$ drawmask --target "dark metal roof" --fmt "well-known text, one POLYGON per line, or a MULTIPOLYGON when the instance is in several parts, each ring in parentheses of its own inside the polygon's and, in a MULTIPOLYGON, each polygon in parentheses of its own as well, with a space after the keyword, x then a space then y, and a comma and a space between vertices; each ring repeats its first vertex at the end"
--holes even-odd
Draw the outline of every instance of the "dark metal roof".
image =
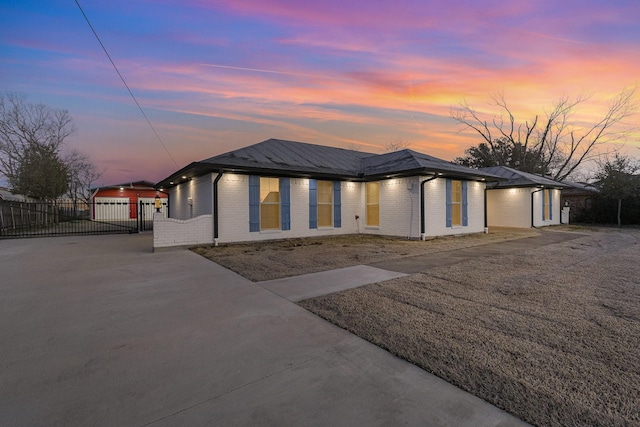
POLYGON ((274 139, 270 139, 260 143, 207 159, 200 162, 218 166, 245 169, 273 170, 275 172, 287 171, 308 174, 318 173, 350 176, 356 175, 360 168, 361 159, 375 154, 318 145, 274 139))
POLYGON ((520 187, 545 186, 543 187, 563 188, 568 186, 560 182, 542 176, 520 171, 504 166, 495 166, 493 167, 480 168, 479 170, 499 176, 506 179, 506 181, 501 182, 495 187, 499 188, 520 187))
POLYGON ((338 148, 276 139, 270 139, 259 143, 193 163, 181 169, 157 184, 158 187, 169 187, 183 180, 183 176, 190 178, 212 172, 222 171, 284 176, 294 176, 339 179, 371 180, 389 176, 404 176, 420 174, 439 174, 444 176, 464 178, 476 180, 497 181, 502 179, 490 173, 465 167, 440 159, 410 150, 403 150, 382 155, 338 148))
POLYGON ((484 179, 490 181, 498 181, 497 177, 493 174, 459 165, 431 156, 408 149, 398 151, 369 157, 362 160, 364 176, 394 175, 409 172, 439 173, 444 176, 457 177, 465 177, 475 179, 484 179))

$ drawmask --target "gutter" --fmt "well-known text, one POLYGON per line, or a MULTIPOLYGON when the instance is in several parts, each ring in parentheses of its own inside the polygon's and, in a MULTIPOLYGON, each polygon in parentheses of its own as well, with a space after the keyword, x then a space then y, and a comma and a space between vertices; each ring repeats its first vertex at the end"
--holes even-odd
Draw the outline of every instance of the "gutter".
POLYGON ((531 228, 536 228, 534 225, 534 194, 538 192, 542 191, 546 188, 542 187, 541 188, 531 193, 531 228))
POLYGON ((218 218, 219 205, 218 200, 218 184, 223 175, 223 171, 221 169, 215 179, 213 185, 213 236, 213 240, 214 246, 218 246, 219 229, 218 218))
POLYGON ((424 200, 424 184, 430 181, 437 179, 440 175, 435 175, 430 178, 424 180, 420 182, 420 237, 423 242, 426 238, 425 234, 426 232, 426 220, 425 216, 426 212, 424 200))

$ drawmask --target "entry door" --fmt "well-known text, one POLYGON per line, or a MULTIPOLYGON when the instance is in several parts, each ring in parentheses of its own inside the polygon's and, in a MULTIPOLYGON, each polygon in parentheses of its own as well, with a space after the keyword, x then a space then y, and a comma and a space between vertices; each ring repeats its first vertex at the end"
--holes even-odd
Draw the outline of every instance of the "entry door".
POLYGON ((137 217, 137 198, 130 198, 129 203, 129 219, 136 219, 137 217))

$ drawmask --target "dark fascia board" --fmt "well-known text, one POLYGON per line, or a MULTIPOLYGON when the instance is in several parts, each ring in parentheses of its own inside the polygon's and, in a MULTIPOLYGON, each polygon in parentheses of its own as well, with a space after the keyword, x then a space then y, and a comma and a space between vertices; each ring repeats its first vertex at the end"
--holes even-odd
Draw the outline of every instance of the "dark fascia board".
POLYGON ((279 170, 264 168, 249 168, 232 165, 217 164, 198 162, 194 162, 156 184, 156 188, 169 188, 192 179, 209 173, 226 172, 277 177, 306 178, 347 181, 363 182, 422 175, 435 176, 454 179, 490 182, 496 182, 505 181, 506 179, 498 176, 486 173, 475 174, 473 173, 465 174, 436 169, 419 168, 391 173, 384 173, 372 175, 355 174, 353 175, 290 170, 279 170))
POLYGON ((205 163, 197 162, 193 162, 159 182, 155 184, 155 188, 170 188, 186 181, 206 174, 215 170, 205 163), (181 178, 184 176, 188 177, 185 179, 181 178), (173 182, 173 184, 169 183, 173 182))
POLYGON ((385 179, 398 178, 421 175, 424 176, 436 176, 440 178, 447 178, 460 180, 464 180, 488 182, 499 182, 507 179, 490 174, 475 174, 471 173, 467 174, 458 173, 444 170, 429 168, 417 168, 410 170, 402 171, 395 173, 385 173, 372 175, 368 175, 361 177, 360 181, 373 181, 385 179))
POLYGON ((559 189, 561 190, 565 188, 569 188, 568 186, 560 184, 556 185, 549 185, 530 183, 532 184, 510 184, 508 185, 499 183, 497 186, 490 188, 493 189, 498 189, 521 188, 542 188, 559 189))
POLYGON ((170 188, 194 178, 210 173, 225 172, 277 177, 310 178, 314 178, 332 180, 358 180, 362 178, 357 175, 352 175, 313 172, 290 170, 279 170, 264 168, 255 168, 239 167, 235 165, 228 165, 198 162, 194 162, 156 184, 156 188, 170 188), (184 176, 188 178, 181 178, 184 176))

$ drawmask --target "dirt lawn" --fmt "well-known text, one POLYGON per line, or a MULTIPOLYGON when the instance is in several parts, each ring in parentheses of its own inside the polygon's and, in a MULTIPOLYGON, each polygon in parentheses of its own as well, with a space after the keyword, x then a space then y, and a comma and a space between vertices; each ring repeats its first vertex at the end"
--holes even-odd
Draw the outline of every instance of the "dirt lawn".
POLYGON ((251 280, 256 282, 358 265, 363 265, 385 260, 488 244, 539 235, 535 230, 525 229, 495 228, 488 234, 476 234, 459 237, 444 237, 432 239, 425 242, 392 237, 369 235, 352 235, 312 238, 290 239, 286 240, 223 245, 217 247, 207 246, 194 247, 191 250, 251 280))
MULTIPOLYGON (((547 426, 640 426, 640 230, 580 229, 586 235, 573 240, 544 247, 432 269, 428 272, 301 301, 301 306, 470 392, 534 425, 547 426)), ((516 230, 501 230, 494 234, 442 239, 421 242, 365 236, 242 245, 195 250, 256 281, 419 254, 465 247, 521 237, 516 230)))

